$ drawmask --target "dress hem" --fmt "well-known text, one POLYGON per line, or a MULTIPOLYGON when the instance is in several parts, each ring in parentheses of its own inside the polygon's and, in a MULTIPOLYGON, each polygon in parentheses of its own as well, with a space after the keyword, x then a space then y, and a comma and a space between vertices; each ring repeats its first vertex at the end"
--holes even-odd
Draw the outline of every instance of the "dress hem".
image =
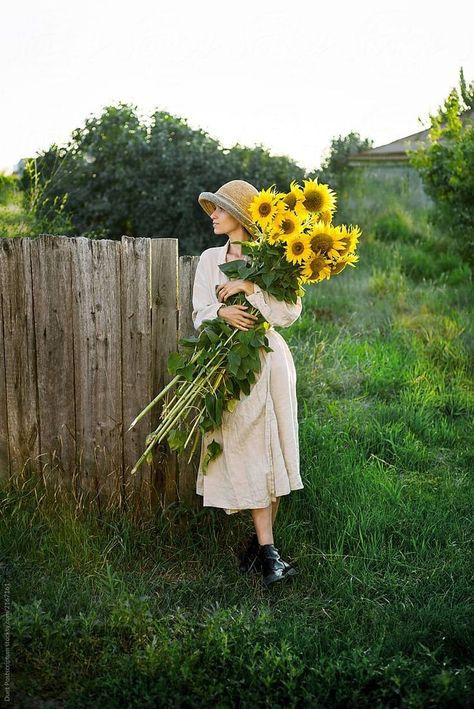
MULTIPOLYGON (((211 507, 219 509, 224 509, 228 515, 229 514, 241 511, 255 509, 262 509, 268 507, 272 502, 276 501, 276 497, 266 504, 256 504, 251 507, 247 505, 243 507, 235 508, 228 508, 224 506, 220 505, 211 504, 207 504, 203 502, 203 507, 211 507)), ((300 486, 289 488, 291 489, 287 492, 279 494, 278 497, 282 497, 287 495, 296 490, 304 489, 304 485, 302 483, 300 486)), ((202 497, 205 495, 196 491, 196 494, 202 497)))

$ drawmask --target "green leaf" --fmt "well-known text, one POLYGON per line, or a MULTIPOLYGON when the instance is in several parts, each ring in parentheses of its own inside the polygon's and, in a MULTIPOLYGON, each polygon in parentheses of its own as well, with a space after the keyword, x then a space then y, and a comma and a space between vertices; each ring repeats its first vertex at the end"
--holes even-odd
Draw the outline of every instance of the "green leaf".
POLYGON ((183 377, 186 381, 192 381, 194 377, 194 366, 193 364, 189 364, 179 370, 179 372, 183 377))
POLYGON ((213 440, 207 447, 205 455, 203 459, 202 469, 204 474, 207 472, 208 464, 212 461, 216 459, 222 452, 222 447, 219 442, 213 440))
POLYGON ((216 334, 213 330, 209 329, 207 332, 208 337, 211 342, 211 343, 216 344, 214 343, 220 342, 220 339, 217 333, 216 334))
POLYGON ((230 336, 233 332, 234 331, 233 328, 232 328, 223 321, 220 321, 220 327, 222 332, 228 336, 230 336))
POLYGON ((230 278, 238 273, 238 269, 240 265, 247 263, 243 260, 235 260, 230 262, 221 264, 219 265, 219 269, 226 275, 230 278))
POLYGON ((199 340, 199 337, 195 336, 188 336, 190 337, 186 337, 180 338, 179 343, 180 344, 184 346, 189 347, 191 346, 194 347, 198 344, 199 340))
POLYGON ((231 399, 226 402, 226 408, 229 412, 233 412, 235 409, 237 405, 238 401, 238 399, 231 399))
POLYGON ((228 366, 229 370, 232 374, 236 375, 241 362, 241 357, 238 351, 234 348, 235 349, 230 350, 227 356, 228 366))
POLYGON ((220 426, 222 422, 222 416, 223 408, 224 404, 222 396, 217 395, 219 396, 216 396, 215 407, 215 416, 216 426, 220 426))
POLYGON ((167 436, 168 444, 171 450, 183 450, 185 441, 186 442, 188 435, 185 431, 181 431, 176 429, 172 429, 167 436))
POLYGON ((204 404, 205 402, 205 408, 208 415, 210 419, 215 420, 216 404, 216 397, 212 394, 206 394, 204 404))
POLYGON ((242 392, 243 390, 244 394, 249 395, 250 393, 251 385, 248 379, 243 379, 240 381, 242 392))
POLYGON ((171 352, 168 358, 167 369, 170 374, 176 374, 178 368, 182 367, 187 363, 183 355, 177 352, 171 352))
POLYGON ((153 450, 150 450, 145 456, 145 461, 150 465, 152 464, 153 460, 153 450))
POLYGON ((264 283, 267 288, 272 284, 275 279, 274 273, 270 271, 271 272, 264 273, 262 277, 262 279, 264 283))

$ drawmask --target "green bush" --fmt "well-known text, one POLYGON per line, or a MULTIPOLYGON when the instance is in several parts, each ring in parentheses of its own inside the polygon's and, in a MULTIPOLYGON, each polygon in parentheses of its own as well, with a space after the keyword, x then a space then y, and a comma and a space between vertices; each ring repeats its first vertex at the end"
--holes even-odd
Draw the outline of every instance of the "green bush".
POLYGON ((419 235, 414 234, 413 230, 413 226, 409 217, 404 210, 391 210, 387 211, 376 220, 373 228, 376 238, 385 241, 400 241, 410 243, 419 235))
POLYGON ((467 261, 474 265, 474 169, 474 121, 470 116, 474 106, 474 84, 467 89, 461 69, 461 90, 453 89, 436 115, 430 116, 431 126, 429 133, 430 144, 408 153, 412 165, 419 171, 427 192, 434 200, 436 208, 435 216, 438 223, 459 246, 459 250, 467 261))
POLYGON ((401 258, 401 268, 403 272, 414 280, 419 280, 424 279, 431 280, 442 279, 446 280, 453 272, 457 272, 457 276, 453 276, 455 279, 469 276, 469 269, 467 265, 460 262, 459 254, 451 252, 440 254, 435 258, 433 258, 433 253, 412 245, 406 245, 400 250, 401 258))
POLYGON ((4 173, 0 172, 0 205, 4 205, 8 203, 11 199, 17 187, 18 179, 17 175, 8 175, 4 173))

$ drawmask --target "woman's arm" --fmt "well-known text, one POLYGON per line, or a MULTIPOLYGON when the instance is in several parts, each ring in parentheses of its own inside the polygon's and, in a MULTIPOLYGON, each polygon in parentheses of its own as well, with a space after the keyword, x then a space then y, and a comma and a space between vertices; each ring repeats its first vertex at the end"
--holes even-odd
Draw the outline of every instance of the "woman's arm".
POLYGON ((212 289, 210 278, 206 276, 206 261, 203 253, 200 257, 196 270, 193 288, 193 294, 192 298, 193 306, 192 318, 195 329, 198 330, 205 320, 211 320, 217 317, 218 310, 222 307, 222 303, 218 301, 216 295, 212 289))
POLYGON ((251 294, 246 294, 246 299, 261 312, 262 316, 272 325, 277 326, 287 327, 297 320, 301 313, 302 309, 302 301, 299 295, 295 304, 280 300, 261 289, 258 285, 254 284, 254 292, 251 294))

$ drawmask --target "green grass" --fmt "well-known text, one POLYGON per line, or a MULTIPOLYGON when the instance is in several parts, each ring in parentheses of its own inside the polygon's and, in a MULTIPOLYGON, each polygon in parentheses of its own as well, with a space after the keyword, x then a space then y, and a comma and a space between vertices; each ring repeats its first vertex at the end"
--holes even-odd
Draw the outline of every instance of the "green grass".
POLYGON ((18 186, 18 179, 14 176, 7 176, 0 173, 0 237, 6 238, 19 237, 26 237, 31 236, 34 228, 34 218, 24 208, 24 201, 23 194, 18 186))
POLYGON ((11 606, 10 629, 14 698, 41 706, 40 700, 70 707, 122 707, 286 706, 471 707, 474 688, 473 635, 473 416, 474 412, 472 310, 472 279, 449 245, 433 232, 422 215, 414 214, 403 223, 414 224, 413 239, 394 240, 372 228, 378 215, 352 218, 364 228, 358 267, 307 291, 302 317, 289 329, 281 331, 291 347, 297 368, 302 472, 305 488, 282 499, 275 527, 275 544, 300 570, 292 582, 263 591, 258 579, 239 576, 236 556, 252 529, 249 511, 228 517, 221 510, 173 505, 138 523, 112 512, 99 519, 87 511, 76 513, 68 503, 44 498, 39 481, 31 479, 2 492, 0 515, 3 574, 10 586, 11 606), (415 260, 428 264, 424 270, 412 270, 415 260))
MULTIPOLYGON (((6 175, 0 172, 0 238, 35 237, 41 234, 46 233, 55 235, 69 233, 72 225, 68 216, 64 212, 63 206, 57 201, 53 219, 37 218, 33 209, 28 206, 29 201, 19 185, 19 178, 15 175, 6 175)), ((31 197, 38 202, 43 199, 41 187, 31 190, 31 197)))

